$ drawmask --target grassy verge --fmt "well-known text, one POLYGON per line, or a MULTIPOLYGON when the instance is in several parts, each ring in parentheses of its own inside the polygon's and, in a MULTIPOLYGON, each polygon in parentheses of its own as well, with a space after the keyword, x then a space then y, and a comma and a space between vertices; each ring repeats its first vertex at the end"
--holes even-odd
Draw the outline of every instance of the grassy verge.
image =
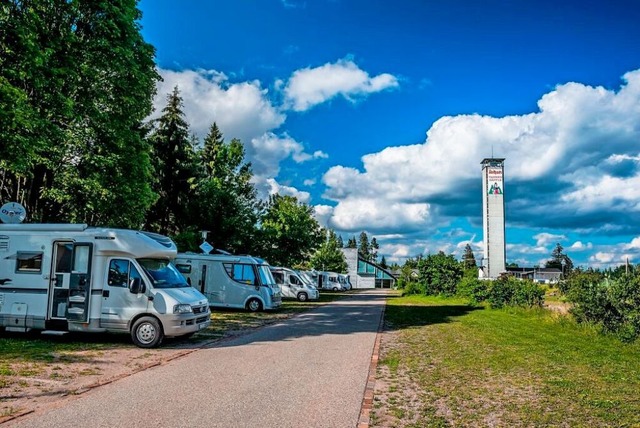
POLYGON ((373 425, 398 426, 638 426, 640 420, 640 344, 624 344, 611 337, 604 337, 589 329, 575 324, 568 318, 546 310, 492 309, 468 306, 463 300, 417 297, 389 298, 384 321, 390 337, 383 342, 379 374, 383 388, 379 392, 374 406, 373 425))

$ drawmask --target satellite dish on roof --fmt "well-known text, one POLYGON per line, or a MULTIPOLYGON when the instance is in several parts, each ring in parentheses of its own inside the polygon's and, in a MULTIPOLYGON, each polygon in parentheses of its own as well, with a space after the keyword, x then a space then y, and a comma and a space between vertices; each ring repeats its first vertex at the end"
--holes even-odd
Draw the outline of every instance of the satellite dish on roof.
POLYGON ((14 224, 21 223, 25 220, 26 216, 26 209, 20 204, 16 202, 10 202, 3 205, 0 209, 0 219, 3 223, 14 224))

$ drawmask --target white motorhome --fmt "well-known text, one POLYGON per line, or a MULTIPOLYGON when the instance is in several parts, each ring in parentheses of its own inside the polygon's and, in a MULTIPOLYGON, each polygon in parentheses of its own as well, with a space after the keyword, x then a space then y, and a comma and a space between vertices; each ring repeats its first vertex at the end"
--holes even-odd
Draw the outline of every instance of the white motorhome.
POLYGON ((210 310, 205 296, 189 286, 170 261, 177 253, 176 245, 166 236, 140 231, 89 227, 84 224, 0 224, 0 328, 8 331, 53 330, 80 332, 128 332, 136 346, 148 348, 159 345, 165 337, 188 336, 210 325, 210 310))
POLYGON ((334 272, 318 272, 317 280, 318 282, 318 288, 324 290, 341 291, 345 291, 345 290, 339 280, 338 274, 334 272))
POLYGON ((268 264, 256 257, 218 254, 179 253, 174 261, 178 269, 192 286, 203 293, 208 298, 210 306, 215 307, 246 309, 252 312, 276 309, 281 306, 282 300, 281 292, 270 271, 268 264))
POLYGON ((298 272, 291 269, 280 267, 271 267, 271 272, 276 282, 280 287, 283 298, 292 298, 300 301, 315 300, 319 299, 319 293, 316 287, 307 283, 298 272))

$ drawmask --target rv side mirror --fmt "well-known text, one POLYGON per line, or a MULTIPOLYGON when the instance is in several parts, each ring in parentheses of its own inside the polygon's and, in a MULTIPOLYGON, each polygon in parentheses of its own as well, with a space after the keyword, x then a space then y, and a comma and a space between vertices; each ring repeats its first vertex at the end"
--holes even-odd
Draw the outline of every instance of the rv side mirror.
POLYGON ((145 286, 142 282, 140 278, 135 278, 131 280, 129 288, 130 292, 134 294, 138 294, 143 293, 147 290, 145 286))

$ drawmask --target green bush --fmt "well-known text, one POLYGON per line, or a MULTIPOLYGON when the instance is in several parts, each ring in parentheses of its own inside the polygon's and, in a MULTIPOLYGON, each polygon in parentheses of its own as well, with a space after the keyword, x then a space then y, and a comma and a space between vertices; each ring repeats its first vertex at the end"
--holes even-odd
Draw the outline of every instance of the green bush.
POLYGON ((477 277, 465 274, 461 281, 457 284, 457 292, 458 296, 469 299, 470 303, 477 304, 482 302, 487 299, 489 281, 477 279, 477 277))
POLYGON ((613 280, 584 276, 577 278, 572 282, 567 294, 568 299, 573 305, 571 312, 577 321, 581 323, 589 323, 598 326, 603 332, 616 334, 622 341, 632 341, 640 337, 640 277, 631 275, 625 275, 613 280))
POLYGON ((511 277, 503 277, 491 282, 487 291, 487 300, 492 308, 500 308, 504 306, 512 306, 529 307, 542 306, 544 302, 544 290, 542 287, 530 280, 522 280, 511 277))

